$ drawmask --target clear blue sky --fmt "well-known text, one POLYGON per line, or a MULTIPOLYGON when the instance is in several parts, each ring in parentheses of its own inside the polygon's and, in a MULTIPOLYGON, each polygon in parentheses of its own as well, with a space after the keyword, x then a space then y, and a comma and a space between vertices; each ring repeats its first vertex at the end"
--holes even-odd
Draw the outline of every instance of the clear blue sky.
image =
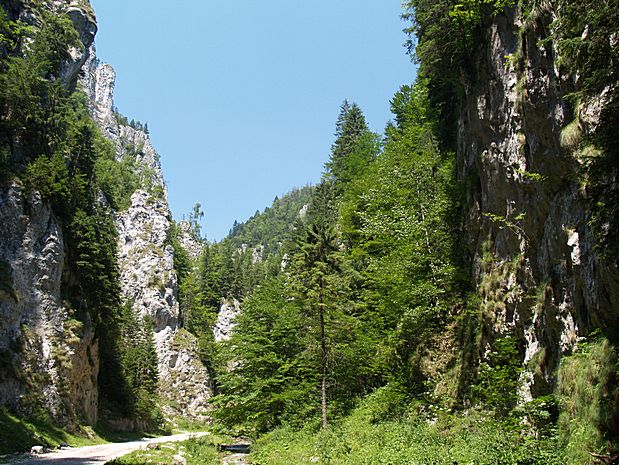
POLYGON ((234 220, 243 221, 272 202, 273 198, 297 186, 318 182, 329 153, 340 105, 345 98, 360 104, 373 131, 382 132, 390 117, 389 100, 400 85, 414 81, 415 68, 405 53, 399 0, 185 0, 179 3, 165 0, 90 0, 97 13, 99 28, 96 41, 99 58, 117 69, 116 105, 128 118, 148 122, 151 138, 161 156, 172 211, 176 220, 190 212, 195 202, 201 202, 205 214, 203 230, 211 241, 225 237, 234 220))

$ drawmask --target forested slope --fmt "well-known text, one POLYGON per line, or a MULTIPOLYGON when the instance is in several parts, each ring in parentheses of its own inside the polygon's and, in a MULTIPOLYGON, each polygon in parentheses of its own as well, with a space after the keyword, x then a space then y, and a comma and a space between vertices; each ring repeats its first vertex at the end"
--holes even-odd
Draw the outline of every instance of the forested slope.
POLYGON ((216 418, 230 426, 260 437, 256 459, 260 463, 303 463, 317 459, 325 463, 593 463, 600 454, 612 461, 618 441, 617 335, 619 276, 616 250, 617 152, 613 134, 617 133, 618 2, 590 3, 581 15, 577 2, 412 1, 405 4, 403 17, 409 22, 409 53, 421 64, 417 82, 402 87, 391 100, 393 119, 382 136, 370 133, 360 108, 345 101, 336 124, 336 140, 305 217, 289 241, 286 266, 246 294, 231 339, 220 348, 216 418))

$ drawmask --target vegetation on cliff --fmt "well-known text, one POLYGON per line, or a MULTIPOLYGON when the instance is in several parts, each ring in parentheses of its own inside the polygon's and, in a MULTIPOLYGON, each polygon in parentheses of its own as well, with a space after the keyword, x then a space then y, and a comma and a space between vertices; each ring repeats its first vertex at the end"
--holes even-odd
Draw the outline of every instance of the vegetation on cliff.
MULTIPOLYGON (((584 313, 568 334, 556 329, 563 305, 553 301, 562 272, 576 266, 559 257, 549 277, 522 271, 534 260, 524 231, 525 211, 508 215, 479 211, 479 218, 465 218, 471 185, 492 180, 459 177, 458 134, 466 131, 467 80, 489 85, 482 65, 491 26, 519 15, 522 30, 513 29, 518 45, 501 66, 514 70, 519 109, 525 112, 527 59, 525 39, 533 38, 553 66, 551 73, 567 124, 560 135, 553 134, 570 175, 555 190, 577 186, 579 201, 589 205, 585 221, 595 237, 595 261, 616 271, 618 189, 617 184, 617 1, 586 3, 586 11, 574 0, 547 2, 503 0, 411 0, 404 3, 404 18, 409 21, 409 51, 421 65, 417 82, 402 86, 391 100, 392 119, 381 136, 370 131, 360 106, 345 100, 336 121, 336 138, 320 184, 288 193, 243 224, 235 223, 228 237, 219 243, 205 243, 203 254, 195 260, 182 250, 180 229, 174 227, 168 240, 175 252, 182 326, 199 339, 200 356, 213 377, 213 416, 220 428, 257 438, 255 463, 369 463, 588 464, 602 457, 612 462, 619 442, 619 369, 616 309, 607 308, 592 316, 584 303, 576 311, 584 313), (519 318, 540 322, 555 347, 541 347, 531 356, 521 320, 499 321, 519 298, 528 308, 519 318), (223 299, 238 299, 242 308, 229 341, 216 342, 212 331, 223 299), (475 222, 488 224, 488 237, 469 247, 464 238, 475 222), (492 243, 502 233, 521 239, 516 251, 507 246, 500 252, 492 243), (590 117, 585 111, 592 102, 605 110, 590 117), (541 388, 524 392, 533 378, 541 388)), ((113 208, 124 208, 141 175, 130 159, 118 160, 89 117, 82 94, 68 90, 58 77, 69 46, 79 39, 68 18, 41 10, 41 27, 28 27, 0 12, 0 183, 18 182, 30 193, 39 192, 60 219, 68 247, 63 286, 70 316, 95 328, 101 352, 100 393, 106 413, 154 424, 161 420, 156 397, 156 356, 149 322, 138 319, 121 303, 115 252, 117 238, 112 219, 113 208)), ((543 184, 547 176, 511 166, 525 180, 543 184)), ((18 369, 3 362, 1 376, 10 376, 18 369)), ((2 271, 2 291, 10 293, 12 284, 2 271)), ((29 409, 40 399, 26 399, 29 409)))
MULTIPOLYGON (((137 323, 128 318, 122 307, 116 251, 118 238, 112 208, 124 206, 134 187, 135 174, 123 161, 116 161, 114 148, 100 133, 89 114, 85 95, 75 88, 75 82, 63 82, 61 75, 63 63, 69 59, 70 48, 79 44, 79 36, 68 16, 62 11, 52 10, 42 2, 30 2, 37 19, 33 25, 10 19, 4 5, 0 7, 0 164, 0 181, 3 187, 15 182, 21 184, 28 197, 37 192, 51 208, 61 224, 66 248, 66 263, 62 279, 63 299, 70 316, 94 331, 99 343, 100 364, 99 387, 103 410, 110 415, 121 415, 151 421, 157 410, 155 406, 156 358, 152 358, 152 337, 145 328, 137 339, 133 328, 137 323), (124 174, 116 178, 109 177, 110 171, 124 174), (132 351, 144 352, 148 357, 132 355, 132 351), (140 357, 140 364, 135 364, 136 357, 140 357)), ((49 414, 42 410, 41 387, 33 381, 31 396, 26 396, 20 406, 21 411, 45 417, 49 414)), ((59 415, 70 423, 81 421, 68 399, 59 415)), ((9 372, 19 372, 19 367, 4 367, 9 372)))
MULTIPOLYGON (((550 24, 551 35, 539 36, 541 48, 553 41, 565 76, 579 77, 564 84, 561 96, 573 108, 602 92, 613 92, 616 48, 607 38, 617 34, 608 5, 592 6, 585 17, 577 15, 575 2, 560 2, 554 22, 546 17, 549 7, 526 1, 413 1, 405 3, 404 17, 411 21, 409 50, 420 63, 420 76, 415 84, 402 87, 391 100, 393 119, 381 138, 367 130, 360 108, 345 101, 336 124, 336 139, 322 182, 315 188, 306 216, 295 223, 294 232, 283 245, 288 255, 283 267, 234 296, 242 300, 242 311, 231 339, 220 346, 214 360, 219 395, 214 398, 216 418, 231 429, 260 437, 254 459, 259 463, 452 463, 593 463, 594 454, 616 454, 618 394, 613 385, 618 373, 613 322, 581 344, 571 357, 566 349, 550 387, 542 389, 527 401, 520 390, 528 375, 537 376, 546 356, 542 351, 525 366, 524 341, 518 329, 494 332, 497 315, 506 309, 508 281, 522 265, 522 255, 500 260, 488 250, 480 250, 479 263, 473 265, 462 242, 463 212, 471 179, 457 179, 455 154, 459 113, 466 99, 461 75, 474 76, 489 26, 498 18, 522 14, 527 20, 520 34, 528 33, 536 20, 550 24), (480 266, 479 284, 472 275, 472 267, 480 266), (596 51, 587 58, 590 46, 596 51)), ((611 111, 600 115, 600 127, 591 143, 597 144, 599 157, 577 172, 588 181, 584 198, 596 203, 586 220, 598 234, 599 258, 613 248, 616 179, 612 177, 614 155, 607 129, 617 124, 611 111), (608 168, 606 174, 594 171, 599 162, 608 168), (605 196, 596 188, 600 183, 607 187, 605 196)), ((511 218, 488 214, 486 218, 500 230, 507 229, 520 236, 525 215, 511 218)), ((544 295, 531 297, 537 312, 543 311, 544 295)), ((518 54, 510 59, 522 68, 524 58, 518 54)), ((525 173, 539 183, 544 177, 525 173)))

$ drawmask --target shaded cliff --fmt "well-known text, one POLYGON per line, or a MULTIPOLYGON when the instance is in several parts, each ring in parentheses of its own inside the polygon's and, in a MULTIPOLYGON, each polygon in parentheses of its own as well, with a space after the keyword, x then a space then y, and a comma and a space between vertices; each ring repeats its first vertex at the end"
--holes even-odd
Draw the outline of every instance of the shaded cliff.
POLYGON ((156 354, 155 371, 147 376, 159 381, 159 391, 166 414, 203 417, 209 392, 207 372, 198 360, 196 340, 180 331, 174 251, 170 243, 172 223, 159 158, 143 126, 131 124, 113 108, 114 69, 98 62, 92 45, 97 28, 95 15, 87 1, 2 2, 2 96, 2 127, 0 203, 1 227, 0 259, 2 284, 0 293, 2 370, 0 377, 0 403, 24 415, 49 416, 63 424, 96 423, 102 410, 121 427, 146 427, 156 412, 156 392, 149 393, 152 412, 140 412, 135 396, 140 383, 150 383, 130 373, 132 356, 148 352, 151 332, 156 354), (26 88, 14 89, 12 73, 22 72, 26 88), (123 301, 131 307, 131 314, 124 313, 123 301), (135 416, 129 424, 121 418, 135 416))
MULTIPOLYGON (((458 124, 458 174, 466 184, 466 219, 464 227, 468 252, 473 262, 473 278, 483 302, 483 315, 488 339, 513 334, 520 340, 527 380, 522 393, 525 399, 551 392, 556 385, 556 372, 561 356, 571 352, 578 340, 596 329, 616 341, 619 318, 619 274, 616 254, 605 252, 614 247, 600 232, 600 228, 611 230, 616 219, 606 218, 603 226, 594 222, 594 206, 603 199, 592 189, 591 156, 612 158, 607 148, 595 143, 601 124, 613 124, 604 120, 607 109, 616 106, 616 82, 611 81, 601 93, 592 95, 583 93, 575 100, 574 93, 582 89, 582 78, 565 66, 557 44, 563 38, 557 28, 559 14, 567 14, 564 7, 543 4, 509 9, 490 20, 480 33, 480 41, 462 75, 464 96, 458 124)), ((603 175, 608 181, 607 199, 612 199, 617 189, 617 166, 612 167, 603 175)))

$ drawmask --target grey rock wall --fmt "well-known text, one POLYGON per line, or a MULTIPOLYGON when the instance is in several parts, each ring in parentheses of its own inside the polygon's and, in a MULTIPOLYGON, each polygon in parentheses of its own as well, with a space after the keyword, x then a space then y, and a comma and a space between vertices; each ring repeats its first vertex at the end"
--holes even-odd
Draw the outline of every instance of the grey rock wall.
MULTIPOLYGON (((97 422, 98 402, 97 379, 99 370, 98 347, 90 322, 82 323, 74 318, 75 312, 62 298, 61 285, 65 262, 65 245, 61 225, 38 193, 27 195, 19 183, 13 180, 0 188, 0 354, 2 361, 0 368, 0 405, 6 405, 17 411, 28 414, 45 411, 60 423, 69 426, 77 420, 92 424, 97 422)), ((48 6, 66 11, 80 35, 81 45, 70 50, 71 59, 62 66, 61 79, 67 88, 73 88, 82 65, 86 62, 96 29, 96 21, 88 2, 75 0, 67 1, 47 1, 48 6)), ((9 4, 2 2, 15 17, 35 26, 40 22, 29 2, 15 1, 9 4)))
MULTIPOLYGON (((155 333, 154 337, 158 355, 161 393, 167 404, 166 412, 171 415, 180 414, 189 417, 202 417, 208 409, 207 401, 211 394, 209 376, 199 359, 197 343, 192 335, 184 331, 179 335, 179 312, 177 276, 174 267, 174 251, 169 242, 172 225, 172 220, 167 199, 167 192, 158 155, 146 133, 142 130, 123 123, 114 106, 115 72, 110 65, 99 62, 93 47, 84 67, 82 85, 89 97, 91 114, 108 139, 115 145, 117 159, 132 155, 141 167, 143 189, 138 190, 131 196, 131 204, 128 210, 117 213, 117 223, 119 234, 118 254, 123 296, 130 302, 137 316, 152 318, 155 333)), ((190 254, 197 253, 197 245, 193 244, 190 254)))
POLYGON ((578 153, 566 144, 562 132, 574 113, 564 98, 566 77, 560 75, 552 46, 540 46, 540 39, 544 38, 555 15, 551 8, 540 11, 525 24, 520 12, 511 10, 508 16, 498 15, 487 32, 486 45, 476 57, 474 69, 463 77, 466 95, 459 125, 458 169, 460 178, 466 182, 467 204, 466 228, 468 251, 474 262, 473 277, 484 300, 484 313, 487 343, 496 337, 512 334, 522 341, 526 372, 523 376, 522 397, 526 400, 532 395, 549 393, 556 381, 552 375, 562 355, 570 352, 578 339, 594 327, 605 327, 619 317, 619 276, 616 265, 605 261, 596 254, 593 235, 588 223, 587 202, 578 180, 580 170, 578 153))
POLYGON ((0 351, 3 357, 3 374, 0 378, 0 404, 28 414, 43 408, 60 421, 66 421, 78 417, 93 425, 97 419, 97 406, 98 347, 91 328, 72 318, 74 310, 66 306, 61 297, 61 283, 64 266, 64 240, 61 227, 51 211, 37 193, 26 197, 19 183, 11 182, 8 187, 0 189, 0 261, 3 265, 3 292, 0 293, 0 351))

